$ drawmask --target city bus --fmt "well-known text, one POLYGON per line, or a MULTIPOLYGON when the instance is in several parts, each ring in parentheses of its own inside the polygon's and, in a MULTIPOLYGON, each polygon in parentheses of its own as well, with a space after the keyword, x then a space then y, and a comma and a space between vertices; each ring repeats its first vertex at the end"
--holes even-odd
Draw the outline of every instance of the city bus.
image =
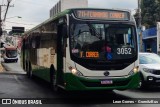
POLYGON ((72 9, 68 9, 64 11, 57 14, 56 16, 52 17, 28 31, 24 33, 22 43, 21 56, 21 60, 23 69, 27 72, 28 77, 35 76, 47 81, 50 83, 54 91, 59 91, 57 90, 61 88, 65 90, 71 91, 76 90, 80 91, 84 90, 115 90, 113 89, 122 90, 134 88, 137 88, 139 84, 139 70, 137 36, 136 24, 134 18, 128 10, 105 9, 83 8, 74 8, 72 9))
POLYGON ((8 46, 5 45, 2 51, 2 56, 5 63, 10 62, 17 62, 18 60, 18 55, 17 48, 13 46, 10 46, 6 45, 8 46))

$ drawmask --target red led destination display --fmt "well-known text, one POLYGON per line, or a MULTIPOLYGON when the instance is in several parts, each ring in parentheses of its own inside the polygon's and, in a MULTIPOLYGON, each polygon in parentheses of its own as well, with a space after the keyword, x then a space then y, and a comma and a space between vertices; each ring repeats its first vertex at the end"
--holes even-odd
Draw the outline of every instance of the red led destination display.
POLYGON ((76 10, 75 13, 77 18, 84 19, 96 19, 111 20, 129 20, 129 13, 127 12, 122 11, 118 11, 112 10, 113 11, 109 10, 76 10))

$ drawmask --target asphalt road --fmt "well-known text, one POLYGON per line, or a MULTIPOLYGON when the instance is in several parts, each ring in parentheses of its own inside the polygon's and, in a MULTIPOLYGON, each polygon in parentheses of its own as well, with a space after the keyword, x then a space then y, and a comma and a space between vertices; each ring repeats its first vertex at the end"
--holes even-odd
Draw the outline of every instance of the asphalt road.
POLYGON ((4 61, 1 57, 1 63, 6 70, 5 73, 9 73, 12 74, 10 73, 15 74, 26 74, 26 72, 23 72, 25 71, 21 68, 20 63, 20 59, 18 56, 18 62, 16 63, 12 62, 14 63, 4 63, 4 61))
MULTIPOLYGON (((54 93, 51 89, 49 83, 47 83, 37 78, 31 79, 27 78, 26 74, 22 69, 19 62, 17 63, 5 63, 2 61, 3 66, 5 67, 7 71, 0 73, 0 98, 51 98, 50 101, 58 106, 66 106, 70 107, 72 103, 75 104, 80 104, 84 106, 86 106, 87 102, 90 104, 87 106, 95 107, 93 106, 99 107, 108 105, 108 103, 111 103, 110 107, 111 106, 114 106, 118 104, 112 104, 114 102, 110 99, 125 99, 129 100, 135 98, 160 98, 160 88, 152 88, 144 90, 140 90, 134 89, 136 90, 131 90, 121 91, 115 90, 111 92, 102 91, 86 92, 71 92, 61 91, 61 93, 54 93)), ((138 106, 146 106, 143 104, 138 104, 138 106)), ((127 105, 129 104, 124 104, 123 107, 127 105)), ((155 104, 151 106, 158 106, 155 104)), ((119 105, 122 106, 122 105, 123 104, 119 105)), ((130 104, 129 107, 131 106, 130 104)))

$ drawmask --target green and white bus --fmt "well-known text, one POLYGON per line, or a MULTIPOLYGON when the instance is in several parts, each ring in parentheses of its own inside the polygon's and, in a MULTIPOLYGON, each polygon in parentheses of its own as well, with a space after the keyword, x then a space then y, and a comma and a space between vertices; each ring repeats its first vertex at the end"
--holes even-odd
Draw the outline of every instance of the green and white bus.
POLYGON ((75 8, 66 10, 49 19, 25 33, 23 39, 21 53, 21 60, 23 69, 26 71, 28 76, 30 77, 34 75, 47 81, 51 84, 54 90, 61 88, 65 90, 111 90, 116 89, 123 90, 138 87, 139 81, 138 62, 138 52, 136 24, 134 19, 130 12, 126 10, 102 9, 86 8, 75 8))

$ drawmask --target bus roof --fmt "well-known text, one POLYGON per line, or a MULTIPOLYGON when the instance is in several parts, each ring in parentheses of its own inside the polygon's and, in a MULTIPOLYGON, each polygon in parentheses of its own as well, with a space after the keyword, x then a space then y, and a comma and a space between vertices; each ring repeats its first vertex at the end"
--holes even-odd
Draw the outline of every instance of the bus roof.
POLYGON ((26 32, 23 34, 27 36, 27 34, 29 34, 35 30, 36 30, 44 25, 45 25, 52 21, 56 20, 56 19, 66 15, 67 14, 69 14, 72 10, 85 9, 89 9, 92 10, 92 9, 96 10, 94 9, 99 10, 111 10, 120 11, 129 12, 130 14, 130 10, 124 9, 109 9, 105 8, 107 9, 103 8, 70 8, 72 9, 67 9, 61 12, 60 12, 56 15, 50 18, 38 25, 26 32))
POLYGON ((10 50, 16 50, 17 48, 13 46, 5 46, 5 49, 10 50))
POLYGON ((64 11, 59 13, 53 17, 50 18, 40 24, 28 31, 24 33, 24 35, 28 34, 40 27, 58 18, 62 16, 63 16, 71 11, 72 10, 68 9, 64 11))

